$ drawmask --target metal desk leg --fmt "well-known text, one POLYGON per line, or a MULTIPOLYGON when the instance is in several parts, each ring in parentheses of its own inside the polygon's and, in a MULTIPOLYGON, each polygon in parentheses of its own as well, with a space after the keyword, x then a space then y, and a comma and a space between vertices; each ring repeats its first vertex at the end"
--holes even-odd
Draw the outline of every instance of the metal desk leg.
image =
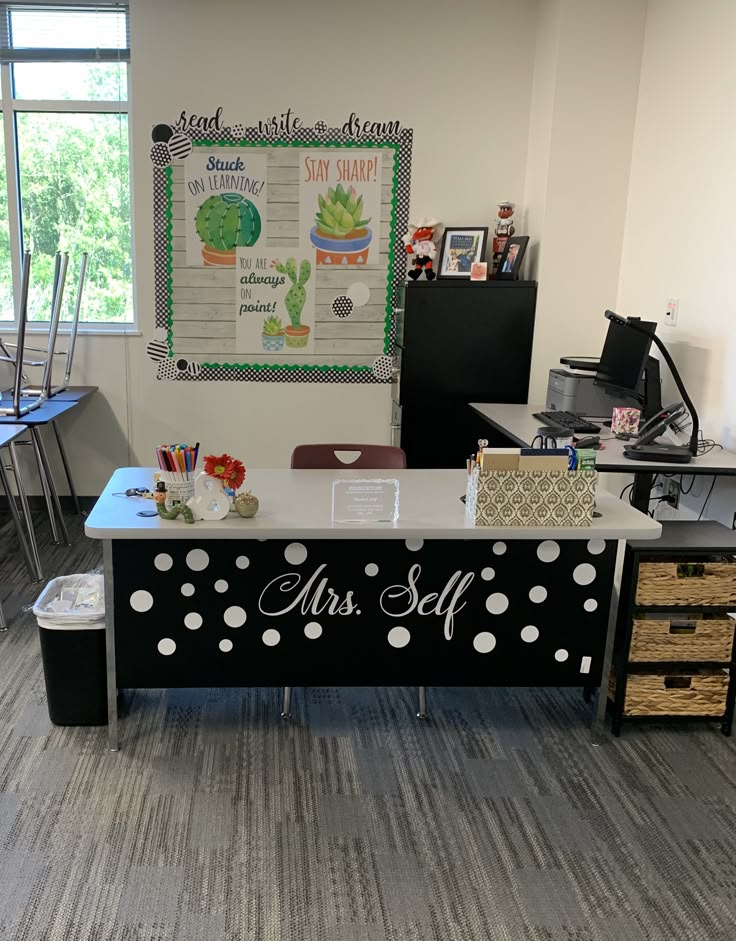
POLYGON ((9 444, 10 459, 20 502, 25 519, 30 547, 37 576, 35 580, 43 580, 43 573, 31 515, 14 441, 9 444))
POLYGON ((0 456, 0 482, 7 497, 9 509, 17 534, 31 580, 38 581, 42 578, 37 558, 37 549, 35 559, 30 548, 21 521, 15 499, 3 461, 0 456))
POLYGON ((115 648, 114 605, 114 587, 112 549, 112 541, 103 539, 103 556, 105 603, 107 683, 108 741, 108 748, 112 751, 117 751, 119 747, 118 726, 117 689, 115 648))
POLYGON ((418 707, 417 718, 422 719, 427 719, 426 704, 426 687, 422 686, 418 686, 418 707))
POLYGON ((65 450, 60 433, 57 426, 56 421, 51 421, 50 423, 54 433, 61 458, 71 497, 73 504, 75 514, 80 515, 81 510, 76 491, 73 482, 65 450))
POLYGON ((291 696, 291 687, 283 687, 282 711, 280 716, 284 719, 288 719, 291 718, 290 710, 291 696))
POLYGON ((4 632, 8 630, 8 625, 4 613, 1 601, 0 604, 0 632, 4 632))
MULTIPOLYGON (((649 511, 649 503, 654 474, 650 472, 649 473, 637 472, 634 469, 634 481, 632 491, 631 501, 632 505, 647 515, 649 511)), ((636 462, 631 463, 636 465, 636 462)))
POLYGON ((595 719, 592 728, 592 742, 595 746, 601 743, 603 736, 609 685, 613 655, 614 640, 616 631, 626 544, 626 540, 618 540, 613 579, 613 583, 602 670, 601 681, 595 719))
POLYGON ((50 500, 49 511, 52 524, 52 530, 58 543, 58 534, 56 534, 56 526, 54 522, 54 513, 57 517, 59 530, 64 544, 71 545, 59 499, 41 433, 40 428, 33 425, 30 430, 39 465, 42 481, 42 485, 47 492, 47 496, 50 500))

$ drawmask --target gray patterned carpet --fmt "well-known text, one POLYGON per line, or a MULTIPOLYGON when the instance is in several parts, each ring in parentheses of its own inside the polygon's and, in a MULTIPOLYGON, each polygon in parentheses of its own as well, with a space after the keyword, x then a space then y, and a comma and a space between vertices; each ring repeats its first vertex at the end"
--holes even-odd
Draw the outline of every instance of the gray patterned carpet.
MULTIPOLYGON (((730 941, 736 937, 736 743, 722 738, 715 724, 629 725, 622 739, 595 749, 589 742, 590 711, 576 691, 450 689, 431 693, 432 722, 414 720, 412 689, 312 689, 296 691, 294 722, 279 723, 276 689, 132 692, 121 752, 107 753, 104 728, 53 728, 48 721, 38 641, 33 618, 19 609, 37 593, 28 587, 5 516, 0 518, 0 594, 14 623, 0 638, 0 938, 15 941, 421 941, 636 941, 643 939, 730 941)), ((85 541, 76 524, 77 546, 70 551, 44 546, 47 575, 86 570, 98 564, 96 546, 85 541)))

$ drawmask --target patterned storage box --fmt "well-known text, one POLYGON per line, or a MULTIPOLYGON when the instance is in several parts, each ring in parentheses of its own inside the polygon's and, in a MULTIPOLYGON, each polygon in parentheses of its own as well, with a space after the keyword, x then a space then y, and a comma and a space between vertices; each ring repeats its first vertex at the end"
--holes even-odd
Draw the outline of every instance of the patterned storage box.
POLYGON ((596 471, 571 472, 565 471, 482 471, 477 466, 469 479, 466 500, 467 512, 478 526, 590 526, 593 515, 596 477, 596 471))

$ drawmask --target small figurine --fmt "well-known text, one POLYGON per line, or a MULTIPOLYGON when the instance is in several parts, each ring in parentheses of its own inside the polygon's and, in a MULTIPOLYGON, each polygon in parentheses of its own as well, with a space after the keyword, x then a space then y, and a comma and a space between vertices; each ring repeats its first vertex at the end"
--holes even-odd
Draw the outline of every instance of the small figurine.
POLYGON ((241 517, 246 518, 253 518, 257 513, 259 506, 258 498, 250 491, 246 491, 237 495, 234 500, 234 508, 241 517))
POLYGON ((512 217, 515 209, 515 203, 508 201, 504 201, 498 204, 498 209, 494 233, 492 259, 492 275, 495 276, 508 239, 514 234, 515 230, 512 217))
POLYGON ((418 223, 410 223, 408 231, 404 237, 405 251, 410 255, 414 256, 413 262, 414 266, 413 270, 408 271, 408 277, 416 281, 421 275, 423 270, 427 280, 433 280, 436 276, 433 266, 433 260, 437 254, 436 243, 441 237, 442 225, 437 219, 425 218, 418 223))
POLYGON ((185 523, 193 524, 195 521, 192 511, 186 504, 180 503, 175 504, 172 508, 167 510, 164 503, 156 501, 156 509, 160 518, 167 520, 173 520, 181 515, 184 519, 185 523))

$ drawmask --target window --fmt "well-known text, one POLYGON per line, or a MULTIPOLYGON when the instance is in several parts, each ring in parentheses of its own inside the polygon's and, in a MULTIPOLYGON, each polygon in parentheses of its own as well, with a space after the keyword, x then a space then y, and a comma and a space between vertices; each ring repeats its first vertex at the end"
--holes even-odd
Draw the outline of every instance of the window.
POLYGON ((63 316, 69 318, 76 295, 76 280, 83 251, 89 254, 81 322, 98 326, 133 323, 128 126, 128 4, 79 0, 76 4, 0 3, 0 320, 14 320, 13 296, 18 294, 23 251, 32 251, 28 315, 33 322, 49 319, 55 254, 58 250, 70 253, 65 296, 69 307, 63 316))

